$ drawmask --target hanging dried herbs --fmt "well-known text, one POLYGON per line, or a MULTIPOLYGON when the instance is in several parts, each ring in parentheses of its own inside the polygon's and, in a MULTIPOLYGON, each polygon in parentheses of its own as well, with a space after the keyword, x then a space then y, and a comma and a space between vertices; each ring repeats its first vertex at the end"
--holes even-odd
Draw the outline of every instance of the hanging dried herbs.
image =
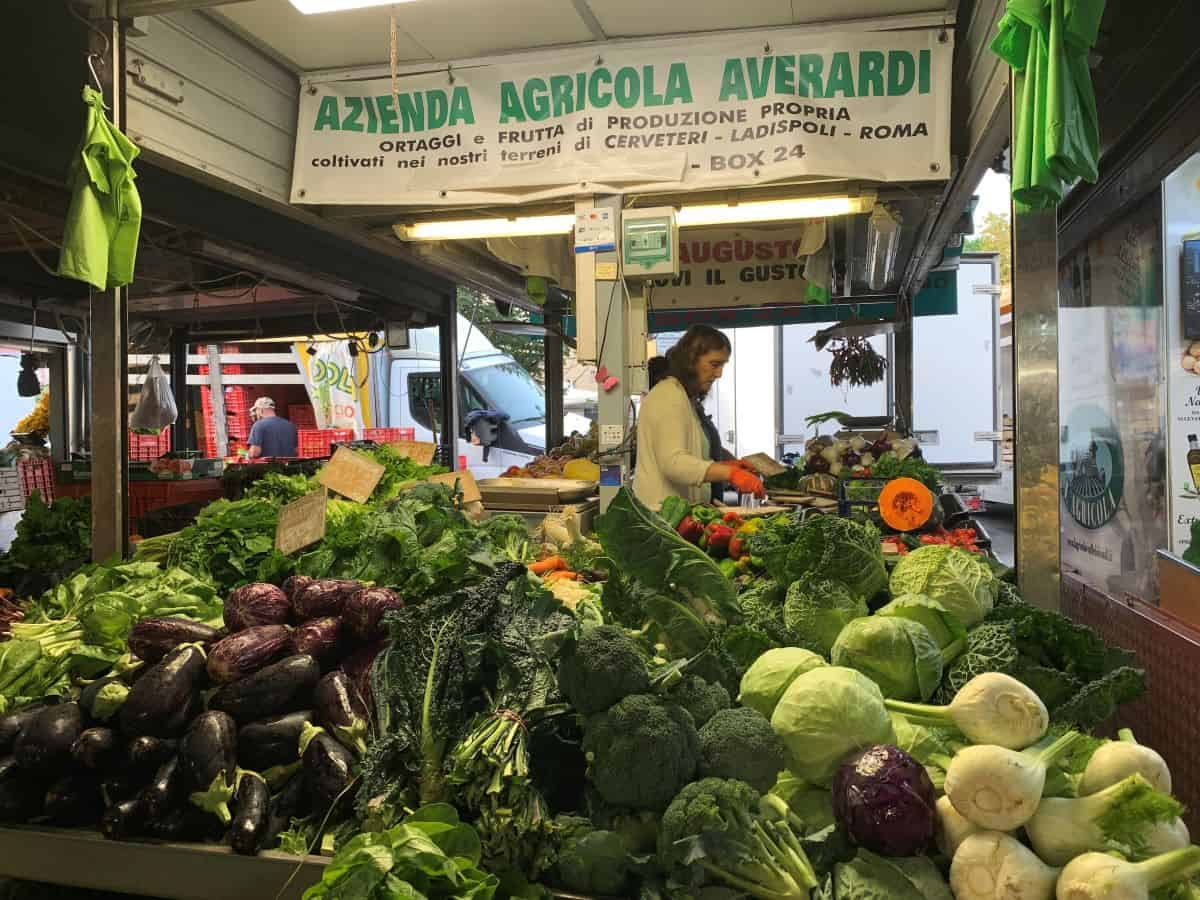
POLYGON ((847 384, 852 387, 867 386, 877 383, 884 379, 887 367, 887 360, 877 352, 867 339, 859 337, 834 338, 828 342, 833 358, 830 369, 831 382, 835 387, 847 384))

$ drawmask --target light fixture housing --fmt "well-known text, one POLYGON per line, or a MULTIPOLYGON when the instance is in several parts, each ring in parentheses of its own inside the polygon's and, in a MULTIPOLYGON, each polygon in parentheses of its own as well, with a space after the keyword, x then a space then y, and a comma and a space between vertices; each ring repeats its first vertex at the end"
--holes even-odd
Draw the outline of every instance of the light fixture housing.
POLYGON ((572 214, 497 218, 460 220, 449 220, 418 222, 410 225, 398 224, 394 226, 394 232, 402 241, 434 241, 536 236, 569 234, 574 226, 576 217, 572 214))
POLYGON ((392 5, 393 3, 412 2, 412 0, 290 0, 291 4, 300 12, 306 15, 345 11, 377 6, 392 5))
POLYGON ((868 220, 865 259, 866 269, 865 280, 872 291, 881 291, 893 280, 902 224, 899 215, 893 212, 885 205, 879 205, 872 213, 868 220))
POLYGON ((724 204, 684 205, 675 216, 679 228, 735 224, 741 224, 825 218, 869 212, 875 205, 876 197, 874 193, 867 192, 857 195, 830 195, 724 204))

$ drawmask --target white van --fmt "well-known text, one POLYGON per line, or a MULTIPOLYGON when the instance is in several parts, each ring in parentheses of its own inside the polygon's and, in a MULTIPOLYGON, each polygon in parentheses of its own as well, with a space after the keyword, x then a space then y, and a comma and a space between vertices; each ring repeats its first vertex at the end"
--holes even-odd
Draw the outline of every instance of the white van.
MULTIPOLYGON (((512 358, 498 349, 461 314, 457 322, 460 360, 459 403, 461 418, 476 410, 494 410, 508 414, 508 421, 501 427, 497 444, 490 448, 486 464, 483 459, 484 448, 465 439, 459 423, 458 452, 476 477, 493 477, 513 465, 521 466, 545 451, 545 397, 542 387, 512 358)), ((440 422, 441 383, 437 327, 410 330, 410 349, 391 351, 388 378, 388 427, 413 428, 417 440, 433 441, 433 426, 440 422)), ((592 422, 575 411, 564 415, 564 436, 576 431, 586 434, 592 422)))

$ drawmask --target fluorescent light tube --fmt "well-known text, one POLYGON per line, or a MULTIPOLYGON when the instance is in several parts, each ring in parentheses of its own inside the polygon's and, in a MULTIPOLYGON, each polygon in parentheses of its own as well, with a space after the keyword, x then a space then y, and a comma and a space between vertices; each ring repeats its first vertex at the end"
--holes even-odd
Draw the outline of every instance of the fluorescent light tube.
POLYGON ((748 202, 731 205, 722 204, 683 206, 676 217, 678 227, 693 227, 714 225, 796 220, 822 218, 867 212, 873 208, 876 199, 872 193, 856 196, 818 196, 803 198, 748 202))
POLYGON ((291 4, 299 11, 304 14, 317 14, 350 10, 378 6, 389 5, 399 2, 412 2, 412 0, 290 0, 291 4))
POLYGON ((434 241, 553 235, 565 235, 571 231, 575 223, 575 216, 571 214, 511 218, 507 219, 496 218, 486 219, 430 221, 394 226, 394 231, 402 241, 434 241))

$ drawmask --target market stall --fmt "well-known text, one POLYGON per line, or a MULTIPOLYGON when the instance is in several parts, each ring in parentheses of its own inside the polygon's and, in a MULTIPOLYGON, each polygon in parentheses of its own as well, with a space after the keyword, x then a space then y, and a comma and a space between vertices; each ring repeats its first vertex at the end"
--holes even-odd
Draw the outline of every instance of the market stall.
MULTIPOLYGON (((944 503, 900 435, 838 434, 810 448, 828 471, 775 472, 813 496, 837 479, 820 514, 668 502, 651 511, 626 489, 630 393, 639 389, 654 280, 677 279, 675 207, 743 210, 753 224, 773 200, 790 205, 788 257, 828 255, 784 290, 813 289, 852 326, 903 332, 915 297, 961 215, 961 172, 950 180, 949 131, 900 163, 923 171, 844 171, 827 158, 789 168, 761 192, 742 168, 696 187, 661 159, 647 167, 610 153, 581 200, 576 150, 566 182, 547 149, 497 150, 544 159, 545 184, 474 179, 389 185, 423 207, 348 210, 348 216, 410 237, 418 225, 463 224, 445 203, 481 205, 508 223, 515 198, 575 226, 573 263, 543 248, 436 246, 428 255, 480 261, 523 259, 519 271, 573 279, 580 346, 604 384, 595 456, 604 511, 591 530, 571 503, 570 486, 514 477, 492 494, 536 514, 478 516, 467 480, 391 450, 342 448, 315 473, 268 473, 235 500, 214 502, 185 528, 142 541, 130 563, 113 561, 2 608, 7 641, 0 642, 0 750, 0 814, 20 827, 0 829, 0 873, 179 897, 214 896, 261 871, 254 892, 277 885, 288 862, 306 896, 536 897, 550 890, 594 896, 727 894, 800 900, 814 896, 1001 898, 1014 878, 1035 898, 1105 895, 1113 872, 1135 889, 1182 888, 1198 862, 1176 793, 1192 789, 1149 746, 1101 737, 1114 712, 1146 689, 1138 658, 1035 603, 978 545, 939 539, 944 503), (188 866, 189 884, 124 878, 112 865, 188 866), (109 875, 58 874, 41 861, 71 851, 109 875), (254 860, 173 843, 186 837, 228 845, 254 860), (51 827, 98 828, 110 842, 51 827), (866 243, 867 274, 857 275, 855 246, 866 243), (837 176, 813 194, 804 177, 837 176), (820 219, 823 247, 800 220, 820 219), (888 306, 865 323, 859 305, 888 306)), ((316 116, 327 160, 368 110, 368 122, 413 122, 417 95, 466 127, 471 94, 502 82, 505 116, 572 116, 608 74, 631 108, 691 97, 686 61, 666 66, 656 88, 647 43, 556 54, 553 63, 587 70, 539 94, 546 58, 434 70, 392 71, 410 105, 348 73, 312 76, 302 90, 302 123, 316 116)), ((775 68, 786 86, 828 54, 828 79, 891 85, 944 126, 949 116, 950 14, 943 8, 858 29, 735 34, 737 65, 713 77, 716 40, 672 39, 671 52, 694 53, 697 86, 725 85, 726 101, 746 100, 777 40, 808 51, 775 68), (893 46, 887 54, 860 46, 864 34, 893 46)), ((378 186, 359 196, 302 165, 292 186, 296 202, 379 203, 378 186)), ((189 309, 175 300, 168 317, 194 328, 214 314, 259 337, 264 310, 189 309)), ((964 48, 981 47, 997 11, 983 4, 960 23, 964 48)), ((453 378, 443 374, 445 432, 458 429, 453 378)), ((298 327, 294 296, 282 298, 276 336, 298 327)), ((975 121, 959 133, 972 152, 995 138, 975 121)), ((988 79, 963 80, 989 122, 988 79)), ((798 262, 768 265, 764 282, 791 279, 798 262)), ((453 324, 445 326, 442 349, 454 357, 453 324)))

